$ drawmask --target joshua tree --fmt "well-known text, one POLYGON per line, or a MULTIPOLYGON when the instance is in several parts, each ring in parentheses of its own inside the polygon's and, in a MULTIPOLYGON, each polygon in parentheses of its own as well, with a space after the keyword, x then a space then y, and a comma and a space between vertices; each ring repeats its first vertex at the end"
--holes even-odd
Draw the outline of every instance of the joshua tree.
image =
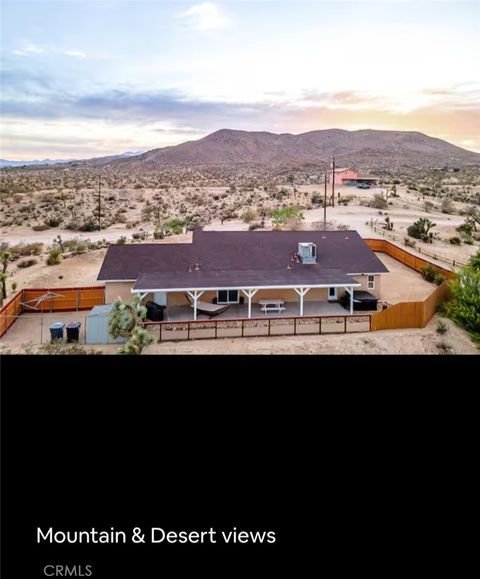
POLYGON ((433 234, 430 230, 437 225, 426 218, 421 218, 408 227, 407 231, 410 236, 421 240, 427 243, 432 243, 433 239, 433 234))
POLYGON ((7 274, 7 270, 10 258, 10 253, 6 251, 1 253, 0 259, 2 266, 2 270, 0 280, 1 286, 2 302, 3 304, 3 299, 6 299, 7 295, 6 285, 6 281, 8 276, 7 274))
POLYGON ((114 304, 109 317, 109 332, 112 338, 124 337, 128 339, 127 343, 120 349, 120 353, 125 354, 141 354, 144 348, 153 342, 153 338, 141 325, 146 316, 147 311, 140 298, 137 296, 129 302, 123 301, 119 299, 114 304))

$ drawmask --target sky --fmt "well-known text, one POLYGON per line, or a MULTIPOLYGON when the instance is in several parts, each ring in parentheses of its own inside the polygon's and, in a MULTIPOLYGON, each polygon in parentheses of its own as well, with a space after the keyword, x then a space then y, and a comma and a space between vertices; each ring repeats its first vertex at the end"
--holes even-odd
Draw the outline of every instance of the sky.
POLYGON ((394 0, 374 1, 246 1, 187 2, 183 1, 99 0, 1 0, 1 158, 12 160, 80 158, 152 149, 197 139, 222 128, 297 133, 326 128, 417 130, 480 153, 480 0, 422 1, 394 0))

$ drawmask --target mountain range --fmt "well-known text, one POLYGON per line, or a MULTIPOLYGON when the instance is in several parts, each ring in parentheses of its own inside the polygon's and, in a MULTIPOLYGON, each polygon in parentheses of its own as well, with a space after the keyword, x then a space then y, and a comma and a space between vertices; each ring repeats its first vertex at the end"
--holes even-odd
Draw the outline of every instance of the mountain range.
POLYGON ((201 139, 167 147, 152 150, 138 156, 112 161, 112 166, 134 169, 152 170, 170 165, 259 166, 300 166, 304 165, 329 166, 332 156, 336 157, 337 163, 341 165, 351 164, 363 168, 383 168, 403 166, 419 166, 432 167, 450 165, 463 166, 471 164, 480 166, 480 154, 463 149, 440 139, 431 137, 419 132, 370 130, 347 131, 338 129, 318 130, 295 135, 287 133, 281 134, 222 129, 201 139))
POLYGON ((274 167, 285 166, 307 166, 328 167, 334 155, 338 165, 350 165, 365 169, 383 169, 405 167, 480 166, 480 153, 469 151, 440 139, 431 137, 420 132, 406 131, 361 130, 351 131, 337 129, 317 130, 299 134, 262 132, 222 129, 200 139, 166 147, 154 149, 144 153, 131 152, 105 157, 100 157, 87 160, 14 162, 1 161, 2 166, 14 166, 34 164, 72 163, 76 165, 99 165, 128 170, 154 170, 169 166, 221 166, 225 167, 252 166, 274 167))

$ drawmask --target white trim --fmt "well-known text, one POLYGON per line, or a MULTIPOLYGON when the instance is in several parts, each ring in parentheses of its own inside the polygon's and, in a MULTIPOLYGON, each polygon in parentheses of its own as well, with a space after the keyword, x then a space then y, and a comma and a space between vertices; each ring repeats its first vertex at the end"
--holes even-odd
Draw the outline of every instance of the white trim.
MULTIPOLYGON (((195 290, 208 291, 239 289, 237 287, 221 287, 209 286, 211 287, 170 288, 136 289, 132 288, 130 293, 136 293, 145 292, 149 293, 160 292, 165 292, 169 293, 174 292, 186 292, 195 290)), ((284 285, 262 286, 250 286, 250 288, 259 290, 264 289, 294 289, 300 286, 296 284, 294 285, 284 285)), ((344 282, 339 284, 320 284, 304 285, 301 287, 316 288, 338 287, 342 288, 346 287, 344 282)), ((347 287, 360 287, 362 284, 358 282, 350 285, 347 287)))
POLYGON ((105 283, 117 283, 132 282, 136 282, 138 278, 133 279, 129 279, 111 280, 106 280, 98 279, 97 277, 97 281, 101 281, 105 283))
POLYGON ((216 290, 217 294, 217 304, 221 305, 234 304, 239 304, 240 302, 240 290, 238 289, 232 288, 230 289, 218 289, 216 290), (227 291, 225 292, 236 291, 237 293, 237 300, 235 301, 224 301, 220 302, 218 298, 218 295, 219 291, 227 291))
POLYGON ((364 276, 369 275, 381 275, 389 273, 392 273, 389 271, 387 272, 375 272, 363 273, 365 272, 359 273, 349 273, 345 275, 347 275, 351 276, 356 275, 364 276))

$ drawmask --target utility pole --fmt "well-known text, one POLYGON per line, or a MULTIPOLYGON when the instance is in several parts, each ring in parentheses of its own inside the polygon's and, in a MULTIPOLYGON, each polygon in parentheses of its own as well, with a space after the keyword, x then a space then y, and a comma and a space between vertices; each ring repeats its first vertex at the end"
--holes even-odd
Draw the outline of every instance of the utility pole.
POLYGON ((101 229, 101 178, 99 174, 98 179, 98 226, 99 232, 101 229))
POLYGON ((324 181, 325 181, 324 186, 324 200, 323 204, 324 212, 324 230, 326 230, 327 214, 327 186, 328 172, 325 172, 325 176, 324 181))
POLYGON ((335 207, 335 196, 334 198, 335 192, 334 188, 335 186, 335 158, 333 155, 332 168, 332 193, 331 197, 332 201, 332 207, 335 207))

